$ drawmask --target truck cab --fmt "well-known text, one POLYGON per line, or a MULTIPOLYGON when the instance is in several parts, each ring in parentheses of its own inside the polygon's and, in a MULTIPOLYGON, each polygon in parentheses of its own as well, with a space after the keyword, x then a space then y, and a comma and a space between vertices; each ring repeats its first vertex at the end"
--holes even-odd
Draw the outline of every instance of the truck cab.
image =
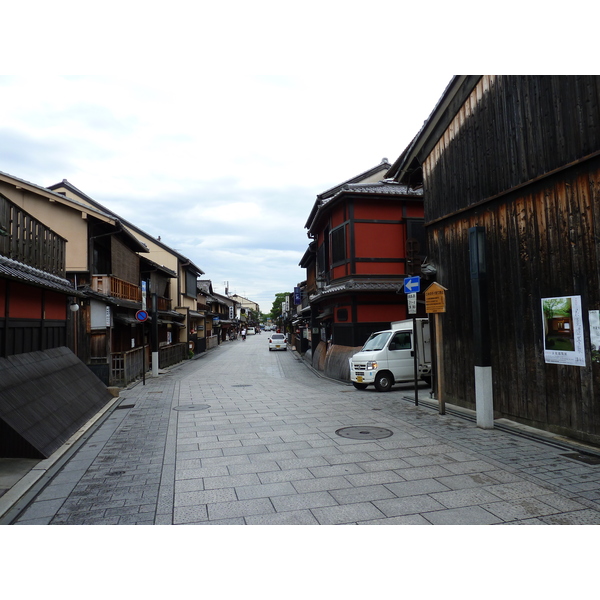
POLYGON ((427 383, 431 384, 431 351, 429 325, 428 319, 420 318, 414 320, 416 324, 416 332, 413 331, 413 319, 395 322, 391 323, 391 329, 375 332, 370 336, 361 350, 350 358, 350 378, 355 388, 364 389, 373 384, 378 391, 388 391, 394 383, 414 381, 415 339, 416 336, 417 370, 417 375, 427 383))

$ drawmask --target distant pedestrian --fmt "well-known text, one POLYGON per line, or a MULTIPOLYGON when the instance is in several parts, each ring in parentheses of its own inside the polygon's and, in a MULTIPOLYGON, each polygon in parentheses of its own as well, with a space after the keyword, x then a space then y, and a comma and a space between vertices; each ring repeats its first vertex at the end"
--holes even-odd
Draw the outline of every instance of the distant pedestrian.
POLYGON ((241 332, 242 338, 242 340, 245 341, 246 339, 246 329, 244 328, 243 327, 241 332))

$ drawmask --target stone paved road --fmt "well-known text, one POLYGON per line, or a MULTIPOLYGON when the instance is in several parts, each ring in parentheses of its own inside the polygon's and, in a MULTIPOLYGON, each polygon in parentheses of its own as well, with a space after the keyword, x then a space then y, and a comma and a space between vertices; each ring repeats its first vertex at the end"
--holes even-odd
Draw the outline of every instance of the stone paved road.
POLYGON ((600 466, 582 464, 563 456, 569 451, 499 431, 480 430, 472 422, 407 402, 405 388, 382 394, 319 378, 291 352, 268 352, 265 334, 223 344, 197 360, 188 362, 123 392, 118 406, 19 517, 16 524, 531 524, 600 524, 600 466), (337 429, 359 426, 361 431, 390 430, 394 435, 379 439, 355 439, 338 436, 337 429))

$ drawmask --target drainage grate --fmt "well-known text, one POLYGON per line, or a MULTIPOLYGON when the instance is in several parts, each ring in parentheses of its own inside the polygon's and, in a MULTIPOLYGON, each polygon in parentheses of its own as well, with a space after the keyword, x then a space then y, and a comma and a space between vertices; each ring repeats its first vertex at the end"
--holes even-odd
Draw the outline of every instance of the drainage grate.
POLYGON ((600 465, 600 456, 591 455, 587 454, 575 453, 568 454, 563 454, 564 457, 580 462, 590 465, 600 465))
POLYGON ((190 405, 183 405, 175 407, 174 408, 173 410, 180 411, 197 411, 204 410, 210 408, 210 405, 206 404, 192 404, 190 405))
POLYGON ((253 385, 249 384, 234 384, 236 385, 232 385, 232 387, 250 387, 253 385))
POLYGON ((393 435, 393 431, 384 428, 367 426, 359 426, 357 427, 348 427, 340 429, 335 432, 338 436, 353 439, 366 439, 370 440, 387 438, 393 435))
POLYGON ((115 408, 115 410, 124 409, 129 409, 135 407, 135 404, 121 404, 115 408))

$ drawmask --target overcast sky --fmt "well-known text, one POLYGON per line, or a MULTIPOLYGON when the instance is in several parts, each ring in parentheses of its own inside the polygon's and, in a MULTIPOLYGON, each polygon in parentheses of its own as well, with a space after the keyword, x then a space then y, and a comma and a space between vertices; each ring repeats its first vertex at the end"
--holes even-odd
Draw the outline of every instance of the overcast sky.
POLYGON ((93 14, 84 3, 58 1, 39 5, 34 19, 26 4, 5 8, 5 17, 26 24, 3 33, 3 47, 11 50, 11 61, 0 78, 0 170, 42 186, 66 180, 102 204, 191 259, 213 283, 215 291, 237 293, 257 302, 268 313, 277 292, 290 292, 306 275, 298 264, 309 243, 304 226, 317 194, 379 164, 383 157, 395 162, 428 117, 454 73, 480 66, 498 67, 498 62, 474 62, 474 48, 490 31, 464 38, 454 29, 451 46, 444 42, 450 11, 445 3, 431 3, 425 28, 422 5, 406 8, 403 2, 305 2, 298 4, 275 2, 172 2, 167 5, 149 2, 106 2, 93 14))

